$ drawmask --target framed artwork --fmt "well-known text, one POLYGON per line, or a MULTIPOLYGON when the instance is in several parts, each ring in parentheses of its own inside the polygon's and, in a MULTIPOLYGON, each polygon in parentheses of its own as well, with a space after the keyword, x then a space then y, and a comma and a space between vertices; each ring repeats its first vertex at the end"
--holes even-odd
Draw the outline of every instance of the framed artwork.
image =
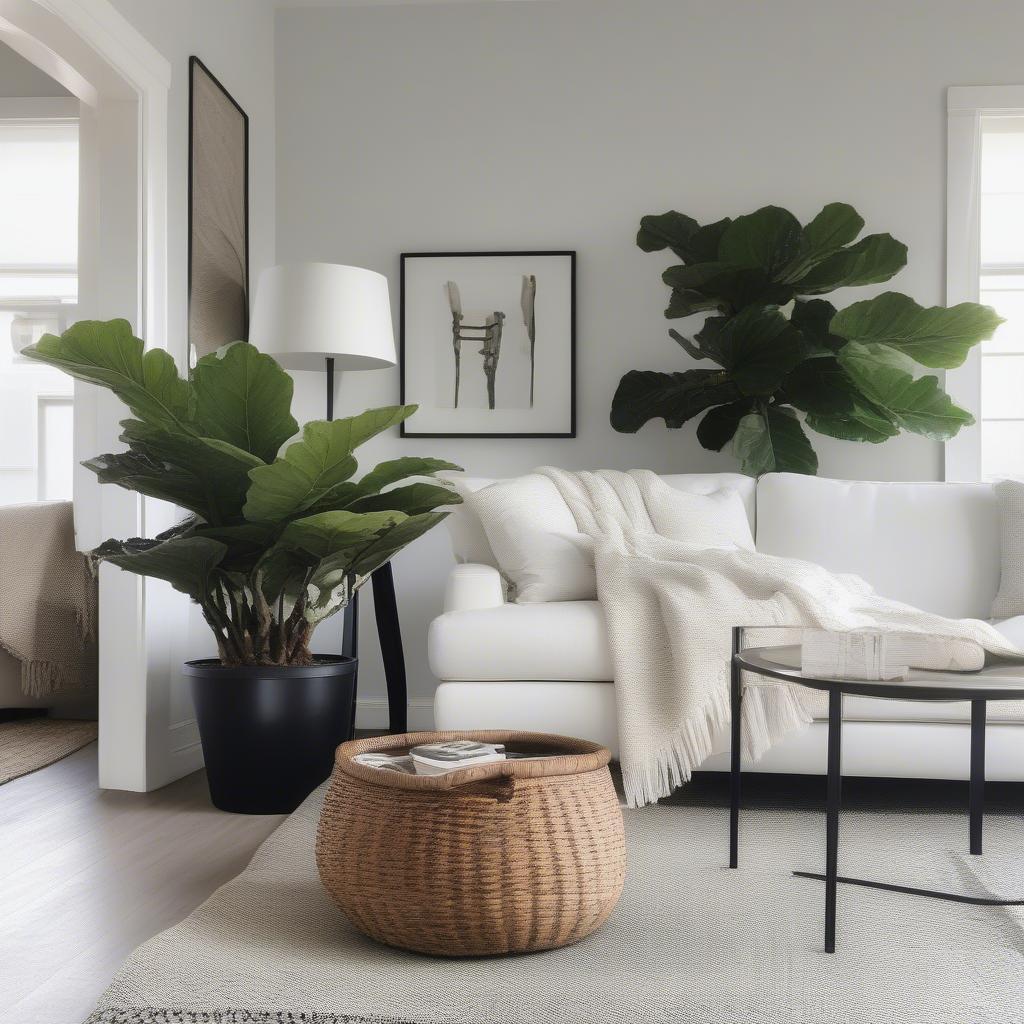
POLYGON ((190 57, 189 107, 188 232, 188 331, 191 363, 231 341, 247 340, 249 312, 248 116, 198 57, 190 57))
POLYGON ((403 437, 575 437, 575 251, 542 251, 526 252, 403 253, 401 257, 401 309, 400 320, 401 402, 420 405, 415 418, 402 424, 403 437))

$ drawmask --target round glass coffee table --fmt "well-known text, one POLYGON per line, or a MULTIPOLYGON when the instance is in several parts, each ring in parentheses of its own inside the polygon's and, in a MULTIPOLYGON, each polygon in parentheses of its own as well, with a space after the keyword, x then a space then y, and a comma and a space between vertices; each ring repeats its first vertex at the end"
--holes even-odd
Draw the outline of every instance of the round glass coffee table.
POLYGON ((970 781, 969 786, 969 853, 982 854, 983 800, 985 777, 986 702, 990 700, 1024 700, 1024 665, 989 666, 974 674, 912 670, 908 680, 891 682, 807 677, 801 674, 801 648, 797 646, 743 648, 744 627, 734 627, 731 673, 731 755, 730 868, 738 867, 738 839, 741 786, 741 720, 743 671, 829 693, 827 760, 826 861, 824 874, 794 870, 796 876, 825 880, 825 950, 831 954, 835 949, 837 883, 843 883, 964 903, 995 906, 1024 905, 1024 899, 1004 900, 968 896, 837 875, 838 841, 841 785, 841 750, 843 697, 849 695, 920 701, 971 701, 970 781))

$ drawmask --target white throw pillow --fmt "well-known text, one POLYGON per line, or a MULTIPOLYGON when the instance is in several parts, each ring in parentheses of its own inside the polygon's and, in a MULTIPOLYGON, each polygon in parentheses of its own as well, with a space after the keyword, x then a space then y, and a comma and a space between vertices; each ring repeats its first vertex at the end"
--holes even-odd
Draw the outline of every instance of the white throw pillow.
MULTIPOLYGON (((524 603, 597 599, 592 539, 579 531, 574 518, 552 479, 537 473, 502 481, 463 495, 467 504, 478 516, 500 569, 512 587, 514 601, 524 603)), ((737 547, 753 551, 754 544, 744 504, 736 490, 722 489, 709 494, 698 494, 675 489, 659 480, 647 496, 649 511, 657 532, 666 537, 704 547, 737 547)))
POLYGON ((1004 480, 997 483, 994 488, 999 506, 1000 538, 1000 585, 991 610, 993 618, 1002 619, 1024 614, 1024 482, 1016 480, 1004 480))
POLYGON ((473 477, 460 472, 443 472, 437 475, 453 487, 463 501, 462 505, 451 506, 447 524, 452 541, 452 546, 457 562, 479 563, 497 567, 498 563, 479 519, 469 504, 469 495, 494 483, 494 478, 473 477))
POLYGON ((751 551, 756 549, 745 506, 738 492, 730 488, 723 488, 707 494, 703 494, 676 489, 658 478, 657 483, 647 495, 648 509, 657 532, 671 539, 708 548, 726 548, 735 547, 751 551))
POLYGON ((514 589, 513 600, 524 603, 596 599, 596 581, 591 540, 578 531, 574 517, 552 481, 538 473, 501 481, 463 496, 466 502, 478 516, 500 569, 514 589))

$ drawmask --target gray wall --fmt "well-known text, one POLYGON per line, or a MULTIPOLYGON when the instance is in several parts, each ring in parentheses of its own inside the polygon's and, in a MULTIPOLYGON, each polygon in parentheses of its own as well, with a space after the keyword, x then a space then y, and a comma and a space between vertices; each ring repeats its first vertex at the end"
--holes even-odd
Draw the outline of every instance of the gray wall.
POLYGON ((48 75, 5 44, 0 43, 0 97, 7 98, 52 97, 67 97, 71 94, 48 75))
MULTIPOLYGON (((637 0, 617 3, 502 3, 289 10, 277 14, 277 259, 323 259, 367 266, 390 275, 397 323, 398 253, 403 250, 573 248, 578 250, 578 440, 380 440, 366 457, 437 453, 481 474, 515 474, 539 464, 688 471, 734 468, 731 457, 702 451, 690 426, 675 432, 653 423, 634 436, 615 434, 608 425, 608 404, 620 375, 629 368, 682 369, 688 360, 666 336, 663 254, 643 255, 632 243, 640 215, 674 207, 705 221, 777 202, 806 220, 827 201, 846 200, 862 211, 870 231, 890 231, 910 246, 910 264, 894 284, 927 304, 944 300, 945 92, 947 86, 1024 81, 1024 6, 1017 1, 859 0, 855 3, 637 0)), ((450 557, 442 531, 419 542, 396 561, 413 696, 425 703, 434 685, 425 663, 425 629, 437 610, 450 557)), ((856 478, 933 479, 942 475, 942 447, 918 438, 900 438, 877 448, 815 438, 823 474, 856 478)), ((342 383, 341 411, 398 401, 398 370, 351 375, 342 383)), ((305 416, 323 415, 319 378, 299 382, 305 416)), ((363 684, 382 694, 378 666, 368 662, 363 684)), ((373 648, 373 633, 364 629, 364 650, 373 648)))

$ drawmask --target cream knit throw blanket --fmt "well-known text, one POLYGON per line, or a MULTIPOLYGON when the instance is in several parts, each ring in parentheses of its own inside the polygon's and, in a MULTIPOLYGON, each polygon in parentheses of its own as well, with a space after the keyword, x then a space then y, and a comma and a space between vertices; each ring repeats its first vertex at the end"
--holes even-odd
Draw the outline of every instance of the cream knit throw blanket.
MULTIPOLYGON (((879 596, 859 577, 834 574, 815 564, 742 550, 702 549, 657 535, 648 511, 648 496, 668 485, 651 471, 570 472, 547 467, 537 471, 551 478, 572 512, 581 532, 593 538, 598 595, 606 619, 614 669, 621 766, 626 799, 631 807, 655 802, 689 779, 692 772, 720 745, 729 721, 731 626, 805 626, 834 631, 918 632, 974 642, 996 658, 1024 660, 1024 653, 1011 645, 990 625, 979 620, 950 620, 879 596)), ((788 684, 752 686, 743 700, 743 752, 755 760, 786 734, 811 722, 788 684)))
POLYGON ((21 662, 22 691, 33 696, 44 696, 55 691, 80 688, 96 682, 96 583, 85 556, 76 550, 72 506, 68 501, 0 507, 0 647, 21 662))

